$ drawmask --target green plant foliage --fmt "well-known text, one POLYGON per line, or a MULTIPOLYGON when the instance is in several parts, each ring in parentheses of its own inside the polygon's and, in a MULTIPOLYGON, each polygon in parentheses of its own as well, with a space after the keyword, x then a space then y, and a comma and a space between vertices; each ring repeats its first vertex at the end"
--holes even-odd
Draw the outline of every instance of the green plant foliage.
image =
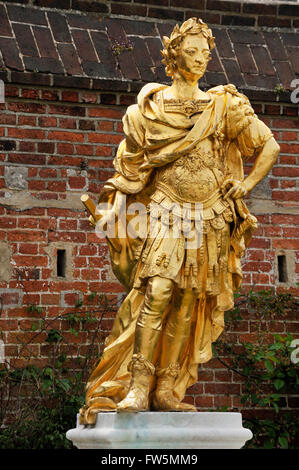
POLYGON ((28 306, 26 311, 36 317, 31 326, 32 337, 26 342, 20 345, 21 349, 20 357, 25 357, 21 354, 26 352, 27 362, 26 367, 12 367, 8 363, 0 372, 0 449, 57 449, 64 448, 69 449, 74 446, 65 436, 67 430, 75 426, 77 412, 84 403, 84 395, 85 384, 95 362, 100 357, 99 344, 104 339, 100 324, 105 314, 116 308, 108 302, 105 296, 93 293, 88 297, 87 304, 92 303, 95 308, 90 308, 80 301, 80 305, 76 304, 74 310, 58 316, 49 320, 44 318, 44 311, 41 307, 33 305, 28 306), (89 345, 90 354, 80 355, 80 344, 78 344, 77 355, 72 353, 73 344, 67 340, 65 333, 69 332, 77 336, 81 331, 88 331, 93 324, 93 332, 89 345), (46 333, 46 342, 50 350, 47 364, 43 366, 34 364, 39 358, 30 353, 30 344, 39 340, 39 335, 46 333), (66 348, 66 352, 60 352, 62 346, 66 348), (61 328, 56 327, 59 321, 61 328))
POLYGON ((298 300, 288 293, 280 293, 276 294, 271 291, 262 291, 256 292, 250 291, 246 296, 236 295, 236 306, 232 311, 228 312, 226 317, 228 330, 236 325, 241 318, 241 310, 245 308, 257 319, 256 342, 241 342, 236 346, 229 338, 229 333, 224 334, 214 345, 214 354, 221 363, 238 374, 242 380, 242 387, 241 402, 245 407, 250 409, 252 417, 245 420, 245 425, 252 430, 254 438, 245 446, 251 448, 291 448, 296 446, 295 436, 298 425, 298 419, 290 412, 285 410, 288 395, 298 393, 299 377, 297 364, 291 359, 293 350, 293 336, 289 334, 270 334, 271 322, 278 318, 284 318, 287 312, 298 308, 298 300), (263 408, 273 410, 273 419, 259 419, 254 416, 254 410, 263 408), (221 357, 228 355, 231 360, 229 366, 221 357))
MULTIPOLYGON (((45 316, 43 308, 33 305, 28 306, 28 312, 32 314, 31 337, 26 343, 20 344, 20 357, 26 352, 27 363, 26 367, 4 367, 0 372, 0 449, 49 449, 72 448, 72 444, 65 436, 66 431, 75 426, 77 412, 84 402, 84 388, 89 374, 99 359, 99 343, 103 342, 104 337, 101 323, 105 314, 117 308, 103 294, 91 293, 87 298, 87 306, 81 299, 72 310, 49 320, 45 316), (70 333, 76 336, 81 332, 90 331, 89 353, 80 354, 80 343, 75 354, 71 351, 75 343, 68 341, 66 333, 70 333), (46 346, 49 350, 47 364, 37 365, 39 358, 30 353, 30 344, 38 342, 41 334, 46 335, 46 346)), ((298 420, 292 411, 285 407, 289 395, 298 393, 298 365, 290 359, 294 350, 293 337, 289 334, 270 334, 271 322, 284 319, 288 311, 298 309, 298 300, 288 293, 274 293, 270 291, 255 292, 251 290, 248 294, 235 293, 235 308, 226 314, 226 331, 213 346, 214 355, 222 365, 238 375, 242 383, 241 401, 247 412, 244 426, 252 430, 254 438, 245 445, 249 448, 296 448, 296 432, 298 428, 298 420), (255 342, 238 342, 232 340, 231 333, 247 313, 248 311, 257 325, 255 342), (271 419, 260 419, 256 412, 262 409, 270 410, 271 419), (228 365, 224 360, 228 355, 230 360, 228 365)), ((231 411, 225 406, 210 411, 231 411)))

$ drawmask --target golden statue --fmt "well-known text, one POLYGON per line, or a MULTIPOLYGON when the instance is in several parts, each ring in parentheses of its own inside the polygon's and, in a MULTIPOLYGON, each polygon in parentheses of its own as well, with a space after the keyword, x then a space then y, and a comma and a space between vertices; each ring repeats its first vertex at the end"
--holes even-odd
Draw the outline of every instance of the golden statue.
MULTIPOLYGON (((106 182, 98 202, 109 203, 106 214, 115 215, 117 220, 116 236, 107 237, 113 271, 128 292, 117 314, 112 331, 107 339, 101 360, 89 378, 86 389, 86 403, 80 411, 80 424, 94 424, 99 411, 135 412, 147 410, 168 411, 197 411, 194 406, 182 402, 186 389, 197 381, 198 364, 207 362, 212 356, 211 343, 217 339, 224 327, 224 312, 232 308, 234 303, 233 292, 241 286, 242 274, 240 260, 257 224, 254 216, 249 213, 243 199, 268 173, 277 159, 279 147, 268 127, 255 115, 248 99, 231 84, 215 87, 204 93, 198 87, 198 80, 204 75, 214 44, 212 32, 201 19, 191 18, 180 26, 176 25, 170 37, 163 37, 164 49, 162 53, 167 75, 172 77, 172 86, 150 83, 143 87, 138 96, 137 104, 130 106, 123 119, 125 138, 121 143, 114 161, 115 175, 106 182), (132 202, 143 204, 145 208, 145 219, 154 221, 155 234, 148 231, 141 237, 123 232, 123 219, 117 215, 120 200, 125 194, 127 208, 132 202), (244 179, 242 162, 253 156, 257 157, 248 178, 244 179), (177 235, 177 227, 185 224, 187 212, 189 228, 177 235), (160 213, 150 214, 152 205, 160 207, 160 213), (170 213, 167 224, 163 213, 170 213), (189 243, 199 238, 201 243, 189 243)), ((89 220, 95 225, 105 213, 96 214, 89 199, 83 196, 82 200, 92 215, 89 220)), ((128 212, 125 225, 133 218, 128 212)))

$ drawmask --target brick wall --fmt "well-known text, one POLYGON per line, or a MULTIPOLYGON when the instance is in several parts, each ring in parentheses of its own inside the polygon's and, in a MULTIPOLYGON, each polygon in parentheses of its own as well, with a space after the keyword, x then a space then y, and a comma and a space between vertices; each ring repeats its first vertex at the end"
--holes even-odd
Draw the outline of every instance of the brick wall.
MULTIPOLYGON (((6 103, 0 105, 0 132, 2 149, 0 153, 0 196, 8 202, 0 205, 0 250, 3 255, 0 288, 2 307, 0 322, 6 355, 14 366, 26 365, 28 351, 23 351, 23 357, 14 359, 21 348, 20 343, 32 335, 31 326, 37 315, 26 307, 31 304, 42 306, 44 318, 49 320, 72 309, 81 295, 87 297, 90 292, 106 293, 110 301, 119 305, 124 295, 122 287, 115 279, 110 269, 106 243, 98 239, 89 225, 79 199, 82 192, 88 192, 95 200, 104 182, 113 173, 112 162, 117 146, 123 137, 121 119, 128 104, 135 102, 136 96, 129 93, 97 92, 75 89, 6 85, 6 103), (57 276, 56 259, 58 249, 66 249, 67 267, 63 276, 57 276)), ((279 161, 267 179, 247 201, 259 220, 260 225, 243 262, 245 289, 255 285, 257 289, 281 286, 295 290, 295 272, 299 273, 299 258, 294 259, 299 247, 298 236, 299 216, 294 213, 294 206, 298 200, 298 159, 299 139, 297 109, 296 105, 254 102, 255 110, 272 130, 281 147, 279 161), (277 254, 287 255, 288 282, 278 283, 277 254)), ((202 409, 225 406, 236 407, 240 405, 241 382, 238 375, 228 370, 214 358, 199 369, 199 382, 188 391, 188 400, 202 409)), ((253 340, 256 327, 256 319, 245 311, 243 319, 232 333, 235 342, 253 340)), ((93 332, 93 328, 77 337, 65 331, 66 338, 82 356, 87 353, 93 332)), ((295 315, 291 314, 283 321, 275 321, 271 327, 275 333, 296 333, 298 325, 295 315)), ((46 363, 49 348, 44 337, 37 337, 30 346, 30 351, 39 356, 38 364, 46 363)), ((114 312, 112 308, 105 316, 103 327, 107 331, 111 328, 114 312)), ((55 326, 66 330, 67 326, 60 319, 55 326)))
MULTIPOLYGON (((119 143, 123 137, 121 120, 127 106, 136 101, 136 94, 144 84, 150 81, 165 82, 164 68, 160 62, 161 37, 170 32, 176 22, 181 22, 191 16, 201 16, 211 27, 216 38, 216 47, 201 85, 203 89, 229 82, 233 83, 250 98, 256 112, 272 130, 281 147, 279 159, 271 173, 249 196, 248 205, 259 221, 259 226, 243 261, 244 289, 281 288, 296 291, 296 276, 299 272, 298 211, 298 183, 299 129, 298 106, 290 102, 291 82, 299 72, 296 30, 299 26, 298 5, 291 3, 283 4, 206 0, 141 0, 137 1, 23 0, 17 4, 0 1, 0 77, 5 83, 6 98, 0 109, 0 325, 5 345, 5 354, 13 366, 24 366, 30 353, 35 354, 38 365, 48 362, 49 347, 45 334, 34 337, 28 349, 21 346, 22 341, 32 337, 31 325, 39 317, 28 305, 43 307, 42 317, 47 321, 74 309, 75 303, 82 298, 88 302, 89 292, 104 292, 114 307, 106 312, 102 324, 104 335, 111 328, 116 307, 124 297, 123 289, 111 272, 106 243, 95 236, 80 202, 80 195, 86 191, 96 200, 103 184, 113 172, 112 161, 119 143), (134 44, 132 54, 125 50, 116 58, 111 52, 116 39, 134 44), (65 258, 57 274, 57 256, 64 250, 65 258), (278 96, 273 90, 281 82, 285 90, 278 96), (278 263, 283 256, 283 267, 278 263)), ((242 382, 237 374, 227 370, 218 360, 214 359, 199 368, 199 382, 188 391, 187 400, 203 409, 225 406, 239 407, 242 382)), ((62 329, 69 345, 62 345, 61 351, 84 357, 88 351, 96 326, 91 327, 78 336, 71 333, 66 321, 58 319, 52 326, 62 329)), ((237 346, 243 341, 254 341, 257 319, 247 311, 229 336, 237 346)), ((279 319, 268 325, 272 332, 297 334, 298 330, 297 312, 290 312, 286 320, 279 319)), ((295 407, 294 397, 288 396, 284 404, 288 408, 295 407)))

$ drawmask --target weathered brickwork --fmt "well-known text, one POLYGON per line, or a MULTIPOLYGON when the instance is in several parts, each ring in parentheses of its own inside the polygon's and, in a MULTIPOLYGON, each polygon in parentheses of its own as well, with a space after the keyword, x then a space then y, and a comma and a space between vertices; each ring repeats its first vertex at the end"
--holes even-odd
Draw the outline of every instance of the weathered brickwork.
MULTIPOLYGON (((79 299, 87 300, 90 292, 103 292, 116 307, 126 295, 111 271, 106 243, 95 235, 80 202, 80 195, 87 191, 95 201, 104 183, 113 173, 113 159, 118 145, 123 137, 122 118, 128 105, 136 102, 136 94, 147 81, 167 81, 160 60, 161 36, 169 33, 174 23, 190 16, 200 16, 211 24, 217 44, 206 78, 201 85, 205 88, 228 82, 235 83, 250 99, 257 114, 271 129, 281 148, 279 159, 269 175, 248 198, 248 205, 259 221, 259 226, 243 261, 244 289, 283 288, 295 292, 299 272, 298 207, 299 120, 298 106, 290 101, 291 82, 298 72, 298 47, 295 37, 299 22, 296 16, 298 6, 269 5, 203 0, 184 2, 180 0, 109 2, 26 0, 20 5, 0 3, 0 77, 5 83, 5 103, 0 104, 0 328, 3 333, 6 357, 16 366, 26 365, 28 352, 15 359, 21 348, 20 342, 32 337, 31 327, 37 316, 27 305, 42 306, 44 318, 50 320, 72 309, 79 299), (133 42, 133 51, 125 50, 114 57, 111 47, 116 39, 133 42), (65 250, 63 272, 57 272, 57 257, 60 250, 65 250), (285 256, 284 272, 280 273, 278 256, 285 256), (280 93, 273 91, 279 82, 285 89, 280 93), (259 28, 259 26, 280 27, 279 31, 259 28)), ((187 399, 201 409, 223 407, 241 407, 240 398, 243 383, 235 372, 227 370, 221 362, 215 359, 199 368, 199 382, 189 389, 187 399)), ((88 351, 94 327, 75 337, 64 320, 57 320, 54 327, 61 328, 76 354, 84 356, 88 351)), ((257 326, 256 316, 244 311, 241 320, 230 335, 237 346, 243 341, 253 341, 257 326)), ((272 333, 298 333, 298 319, 295 312, 291 312, 286 319, 274 321, 270 326, 272 333)), ((38 335, 29 347, 41 364, 46 363, 49 349, 45 336, 38 335)), ((105 314, 101 327, 108 332, 112 326, 115 308, 105 314)), ((288 396, 285 402, 285 408, 294 408, 294 397, 288 396)), ((245 171, 253 164, 248 161, 245 171)))

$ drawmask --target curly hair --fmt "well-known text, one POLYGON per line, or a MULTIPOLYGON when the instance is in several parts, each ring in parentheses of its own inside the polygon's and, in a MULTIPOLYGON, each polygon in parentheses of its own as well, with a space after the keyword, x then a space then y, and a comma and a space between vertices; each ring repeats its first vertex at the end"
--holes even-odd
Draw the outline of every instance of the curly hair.
POLYGON ((176 70, 176 62, 177 50, 185 37, 190 34, 193 35, 199 35, 207 39, 210 51, 215 47, 214 38, 212 35, 212 31, 208 27, 200 18, 193 17, 184 22, 180 28, 177 24, 174 28, 169 38, 166 36, 163 37, 163 42, 164 48, 161 52, 163 58, 162 62, 165 66, 165 71, 167 76, 173 77, 176 70))

